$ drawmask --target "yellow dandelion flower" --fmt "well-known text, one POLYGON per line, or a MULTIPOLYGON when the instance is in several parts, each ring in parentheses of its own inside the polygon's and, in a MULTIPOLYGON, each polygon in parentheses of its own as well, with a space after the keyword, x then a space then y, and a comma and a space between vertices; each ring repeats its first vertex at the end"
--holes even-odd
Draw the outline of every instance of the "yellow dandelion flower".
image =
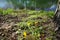
POLYGON ((25 38, 27 35, 27 33, 25 32, 23 34, 25 38))
POLYGON ((27 25, 30 26, 31 24, 32 23, 28 22, 27 25))
POLYGON ((38 38, 40 35, 41 34, 38 34, 38 38))

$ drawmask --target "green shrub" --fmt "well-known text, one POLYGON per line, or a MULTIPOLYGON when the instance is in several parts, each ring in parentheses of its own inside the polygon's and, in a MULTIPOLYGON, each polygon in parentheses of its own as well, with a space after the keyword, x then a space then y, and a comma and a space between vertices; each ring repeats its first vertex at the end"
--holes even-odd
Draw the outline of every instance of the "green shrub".
POLYGON ((3 14, 3 9, 0 8, 0 14, 3 14))
POLYGON ((13 9, 9 9, 9 8, 6 10, 8 14, 13 12, 13 9))
POLYGON ((7 15, 7 14, 11 14, 13 11, 13 9, 8 9, 10 8, 6 9, 8 10, 0 9, 0 14, 7 15))

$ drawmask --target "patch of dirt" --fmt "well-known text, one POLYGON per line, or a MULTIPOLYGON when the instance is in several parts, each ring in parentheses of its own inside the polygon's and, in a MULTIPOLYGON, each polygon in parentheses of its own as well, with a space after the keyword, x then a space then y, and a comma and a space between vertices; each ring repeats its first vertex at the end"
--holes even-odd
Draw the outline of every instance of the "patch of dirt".
POLYGON ((18 28, 16 24, 16 23, 20 22, 20 18, 19 21, 17 16, 7 15, 3 16, 5 15, 0 15, 0 40, 3 40, 1 39, 6 40, 17 40, 17 35, 16 31, 19 29, 16 28, 18 28))

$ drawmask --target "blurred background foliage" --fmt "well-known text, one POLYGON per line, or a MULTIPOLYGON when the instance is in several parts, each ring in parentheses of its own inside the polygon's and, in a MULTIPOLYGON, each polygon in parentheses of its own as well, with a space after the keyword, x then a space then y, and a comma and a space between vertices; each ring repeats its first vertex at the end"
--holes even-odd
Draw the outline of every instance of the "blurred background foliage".
POLYGON ((20 9, 25 9, 23 8, 30 9, 36 9, 37 10, 38 9, 45 10, 43 9, 48 8, 52 6, 52 5, 56 5, 58 0, 1 0, 1 4, 0 2, 1 8, 4 6, 4 8, 8 8, 11 7, 9 8, 20 9), (4 4, 4 5, 3 6, 3 4, 4 4), (5 7, 5 5, 6 5, 6 6, 5 7))
POLYGON ((6 0, 9 2, 13 2, 11 3, 15 6, 14 7, 22 8, 20 7, 32 8, 45 8, 49 7, 53 4, 56 4, 58 0, 6 0))

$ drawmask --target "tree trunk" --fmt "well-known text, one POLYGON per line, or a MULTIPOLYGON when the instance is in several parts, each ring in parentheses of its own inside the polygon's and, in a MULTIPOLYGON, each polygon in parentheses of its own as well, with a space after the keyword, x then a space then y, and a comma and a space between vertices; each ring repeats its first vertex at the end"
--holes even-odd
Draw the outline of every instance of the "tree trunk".
POLYGON ((57 40, 60 40, 60 0, 58 0, 57 8, 54 16, 54 21, 56 29, 55 32, 56 32, 56 36, 57 40))

